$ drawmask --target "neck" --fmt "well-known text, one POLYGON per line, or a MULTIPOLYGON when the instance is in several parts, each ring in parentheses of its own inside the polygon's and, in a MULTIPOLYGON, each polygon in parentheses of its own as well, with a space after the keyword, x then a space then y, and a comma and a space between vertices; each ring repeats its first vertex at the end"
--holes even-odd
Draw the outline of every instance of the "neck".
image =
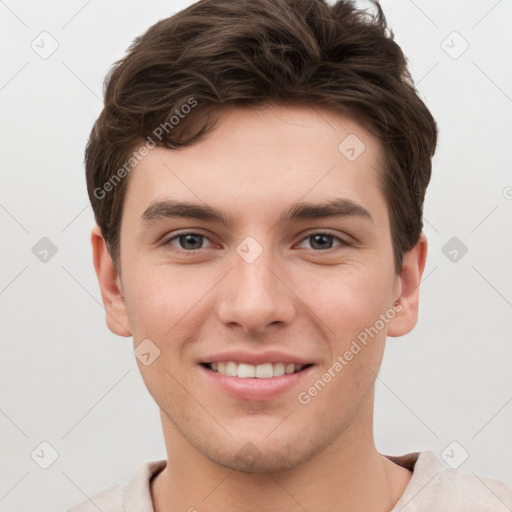
POLYGON ((151 481, 151 491, 155 512, 167 512, 173 510, 212 512, 221 510, 225 512, 248 512, 265 510, 271 512, 292 512, 308 510, 349 510, 353 512, 389 512, 404 492, 412 473, 381 456, 374 445, 372 426, 373 415, 371 410, 368 417, 361 418, 362 422, 356 421, 328 447, 305 463, 290 470, 273 473, 245 473, 223 467, 209 460, 191 446, 180 434, 176 427, 162 415, 168 458, 167 467, 151 481), (367 426, 366 432, 360 428, 362 423, 367 426))

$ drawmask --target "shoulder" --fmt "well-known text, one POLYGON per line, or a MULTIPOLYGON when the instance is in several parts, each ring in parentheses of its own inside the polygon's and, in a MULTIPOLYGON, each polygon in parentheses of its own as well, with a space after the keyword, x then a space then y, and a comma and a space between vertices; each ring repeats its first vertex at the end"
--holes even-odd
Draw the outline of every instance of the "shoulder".
POLYGON ((123 485, 117 485, 100 492, 89 498, 66 510, 66 512, 98 512, 99 509, 103 512, 124 512, 123 503, 123 485))
POLYGON ((165 468, 168 461, 164 460, 144 462, 136 468, 128 482, 125 484, 113 486, 94 495, 66 510, 66 512, 103 512, 153 512, 153 506, 151 498, 151 479, 159 472, 165 468))
POLYGON ((394 462, 413 470, 413 475, 406 490, 393 510, 401 510, 405 512, 420 512, 434 510, 456 512, 495 512, 512 510, 512 487, 508 484, 469 472, 444 466, 432 451, 425 451, 420 453, 408 454, 401 457, 388 457, 394 462))
POLYGON ((512 487, 505 483, 500 481, 478 475, 475 473, 443 467, 434 481, 433 489, 439 500, 453 511, 476 512, 497 512, 501 510, 506 511, 512 509, 512 487))

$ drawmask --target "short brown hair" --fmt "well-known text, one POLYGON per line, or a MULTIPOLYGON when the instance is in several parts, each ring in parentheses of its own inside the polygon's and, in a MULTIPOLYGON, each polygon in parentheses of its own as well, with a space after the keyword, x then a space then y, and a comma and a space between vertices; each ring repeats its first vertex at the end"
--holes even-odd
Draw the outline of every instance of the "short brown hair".
POLYGON ((268 104, 298 104, 322 107, 352 115, 364 121, 382 144, 385 155, 379 182, 388 206, 396 272, 401 271, 404 253, 413 248, 418 241, 423 227, 422 216, 424 197, 431 173, 431 161, 437 144, 437 126, 430 112, 418 95, 409 72, 406 57, 396 43, 378 1, 372 13, 357 9, 351 1, 341 0, 330 6, 324 0, 202 0, 173 16, 158 22, 132 44, 126 56, 115 64, 105 81, 104 109, 93 127, 87 147, 85 160, 88 192, 94 213, 115 265, 120 261, 120 226, 128 175, 140 156, 134 150, 150 143, 172 149, 193 144, 208 132, 213 124, 197 119, 208 119, 207 112, 229 106, 262 106, 268 104), (186 105, 195 110, 187 115, 179 115, 186 105))

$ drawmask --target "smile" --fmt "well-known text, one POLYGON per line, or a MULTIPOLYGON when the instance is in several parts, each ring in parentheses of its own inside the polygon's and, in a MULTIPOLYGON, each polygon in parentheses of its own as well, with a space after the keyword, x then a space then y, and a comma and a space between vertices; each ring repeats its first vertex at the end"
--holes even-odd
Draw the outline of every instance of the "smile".
POLYGON ((259 364, 239 363, 232 360, 200 363, 198 367, 206 381, 207 389, 218 390, 237 399, 252 401, 259 401, 270 400, 295 389, 297 393, 304 388, 303 382, 314 369, 315 364, 302 364, 278 362, 274 363, 262 363, 260 358, 259 364))
POLYGON ((238 363, 234 361, 218 361, 220 362, 202 363, 203 366, 215 372, 229 377, 248 378, 268 379, 296 373, 311 365, 306 365, 290 363, 287 364, 282 362, 272 363, 267 363, 255 365, 244 363, 238 363))

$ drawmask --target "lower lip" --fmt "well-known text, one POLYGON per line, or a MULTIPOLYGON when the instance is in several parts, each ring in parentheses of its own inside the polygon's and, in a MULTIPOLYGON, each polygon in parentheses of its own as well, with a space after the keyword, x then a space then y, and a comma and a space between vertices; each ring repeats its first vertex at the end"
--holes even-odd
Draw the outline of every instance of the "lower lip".
POLYGON ((225 392, 236 398, 255 401, 268 400, 288 391, 299 384, 310 371, 314 366, 310 366, 296 373, 290 374, 286 374, 282 376, 269 378, 243 378, 227 376, 214 371, 199 365, 200 369, 211 382, 225 392))

